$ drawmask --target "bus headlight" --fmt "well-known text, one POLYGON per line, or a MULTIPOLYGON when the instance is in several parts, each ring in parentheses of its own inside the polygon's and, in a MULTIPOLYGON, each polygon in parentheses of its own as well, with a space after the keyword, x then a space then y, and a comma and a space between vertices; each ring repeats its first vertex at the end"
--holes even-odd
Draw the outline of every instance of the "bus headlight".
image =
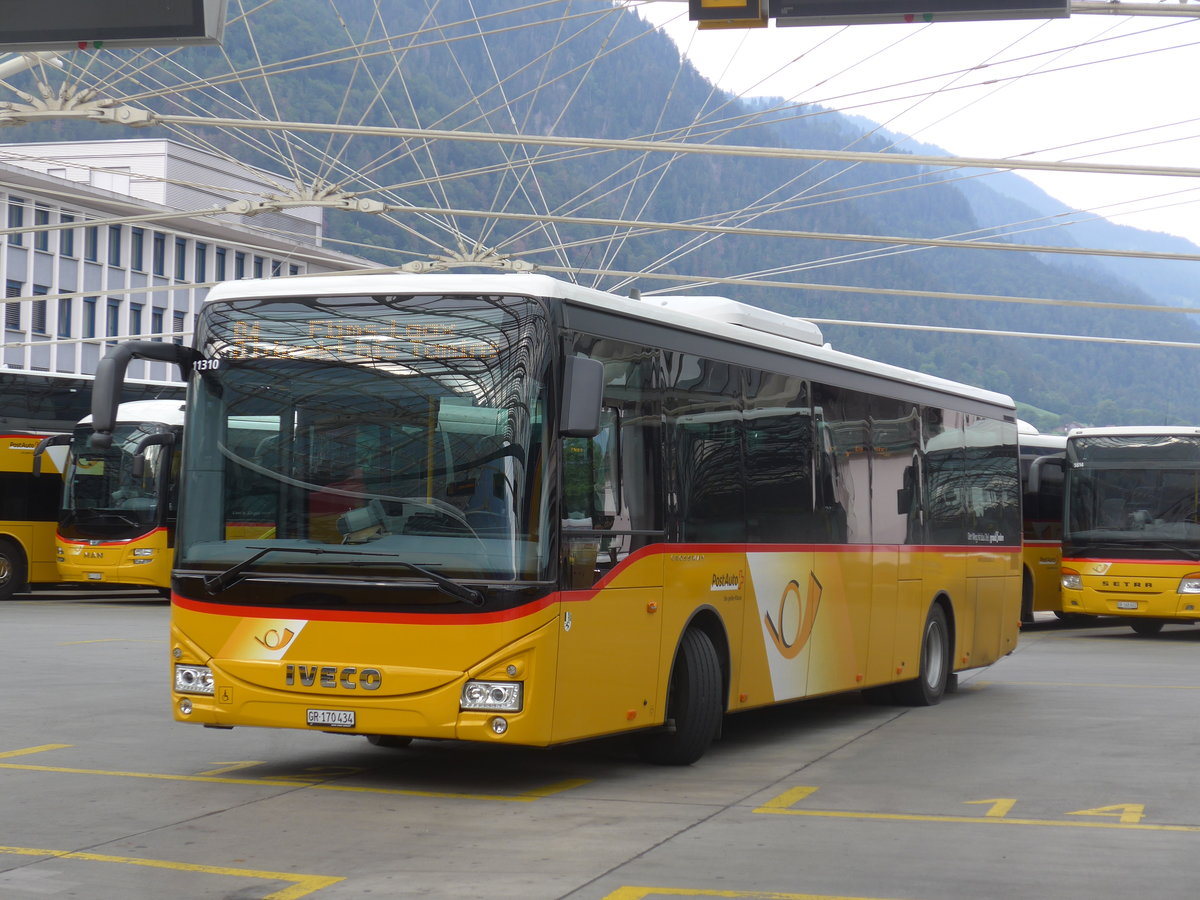
POLYGON ((1082 590, 1082 581, 1081 577, 1077 572, 1067 569, 1063 569, 1061 573, 1061 584, 1064 589, 1075 590, 1082 590))
POLYGON ((214 695, 214 684, 211 670, 208 666, 177 664, 175 667, 174 686, 175 691, 181 693, 214 695))
POLYGON ((1178 589, 1178 593, 1183 594, 1200 594, 1200 573, 1190 573, 1182 578, 1178 589))
POLYGON ((132 552, 132 557, 150 557, 154 556, 155 550, 152 548, 135 548, 132 552))
POLYGON ((520 712, 523 705, 523 682, 513 682, 468 681, 463 688, 460 701, 460 710, 466 711, 472 710, 520 712))

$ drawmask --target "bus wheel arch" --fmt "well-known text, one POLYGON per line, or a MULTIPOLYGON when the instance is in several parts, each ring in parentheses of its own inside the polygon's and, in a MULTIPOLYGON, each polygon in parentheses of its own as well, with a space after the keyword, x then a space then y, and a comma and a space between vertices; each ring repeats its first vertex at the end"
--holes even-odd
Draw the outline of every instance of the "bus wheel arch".
POLYGON ((0 537, 0 601, 10 600, 17 592, 27 589, 27 577, 28 570, 26 558, 20 544, 7 537, 0 537))
POLYGON ((646 761, 661 765, 690 765, 699 759, 719 734, 728 694, 729 669, 728 640, 716 612, 701 610, 691 619, 680 637, 673 660, 666 693, 664 727, 639 735, 638 753, 646 761))
POLYGON ((917 678, 894 685, 896 701, 913 706, 930 706, 938 704, 947 690, 952 690, 953 651, 955 644, 955 630, 952 609, 945 595, 938 595, 930 605, 921 632, 920 652, 917 678))

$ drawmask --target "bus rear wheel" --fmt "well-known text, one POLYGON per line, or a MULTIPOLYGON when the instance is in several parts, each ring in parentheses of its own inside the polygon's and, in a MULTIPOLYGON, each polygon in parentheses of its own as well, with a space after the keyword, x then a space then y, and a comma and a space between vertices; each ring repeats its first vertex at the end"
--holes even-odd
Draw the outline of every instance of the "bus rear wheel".
POLYGON ((913 706, 932 706, 940 702, 950 679, 950 649, 949 632, 945 612, 940 604, 935 603, 930 608, 922 634, 918 679, 896 684, 894 690, 897 702, 913 706))
POLYGON ((26 580, 26 571, 24 557, 19 547, 10 541, 6 540, 0 540, 0 601, 6 601, 12 598, 17 591, 24 587, 26 580))
POLYGON ((720 661, 709 635, 697 628, 690 628, 684 633, 674 664, 667 699, 667 728, 641 736, 638 750, 641 759, 661 765, 690 765, 698 760, 716 737, 723 712, 721 696, 722 680, 720 661))
POLYGON ((1136 634, 1144 636, 1152 636, 1157 634, 1164 628, 1164 622, 1160 620, 1150 619, 1138 619, 1130 622, 1130 626, 1136 634))

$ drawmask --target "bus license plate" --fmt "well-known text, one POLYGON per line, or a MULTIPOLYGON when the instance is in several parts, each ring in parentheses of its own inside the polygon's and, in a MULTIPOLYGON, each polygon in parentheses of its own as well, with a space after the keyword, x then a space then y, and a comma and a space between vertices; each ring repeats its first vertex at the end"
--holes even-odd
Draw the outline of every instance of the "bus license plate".
POLYGON ((1116 605, 1118 609, 1127 610, 1136 610, 1139 604, 1135 601, 1118 601, 1116 605))
POLYGON ((354 728, 356 723, 354 711, 322 709, 307 709, 307 724, 310 726, 344 728, 354 728))

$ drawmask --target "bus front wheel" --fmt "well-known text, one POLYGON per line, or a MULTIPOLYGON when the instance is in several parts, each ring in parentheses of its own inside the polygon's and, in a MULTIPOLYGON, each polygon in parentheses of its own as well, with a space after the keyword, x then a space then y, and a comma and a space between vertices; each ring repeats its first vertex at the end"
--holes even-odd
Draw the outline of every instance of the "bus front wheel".
POLYGON ((939 703, 946 690, 950 674, 950 647, 949 632, 945 612, 940 604, 935 603, 931 606, 922 634, 918 679, 897 684, 894 687, 896 701, 913 706, 931 706, 939 703))
POLYGON ((662 730, 642 735, 638 749, 642 760, 661 765, 690 765, 701 757, 717 735, 723 711, 721 696, 722 676, 718 655, 709 636, 699 628, 689 628, 684 634, 675 660, 667 698, 667 726, 662 730))
POLYGON ((0 540, 0 601, 5 601, 11 599, 15 593, 25 585, 26 579, 26 571, 24 557, 19 547, 10 541, 6 540, 0 540))
POLYGON ((1136 634, 1144 636, 1150 636, 1158 634, 1164 628, 1164 622, 1160 620, 1148 619, 1139 619, 1130 622, 1130 626, 1136 634))

